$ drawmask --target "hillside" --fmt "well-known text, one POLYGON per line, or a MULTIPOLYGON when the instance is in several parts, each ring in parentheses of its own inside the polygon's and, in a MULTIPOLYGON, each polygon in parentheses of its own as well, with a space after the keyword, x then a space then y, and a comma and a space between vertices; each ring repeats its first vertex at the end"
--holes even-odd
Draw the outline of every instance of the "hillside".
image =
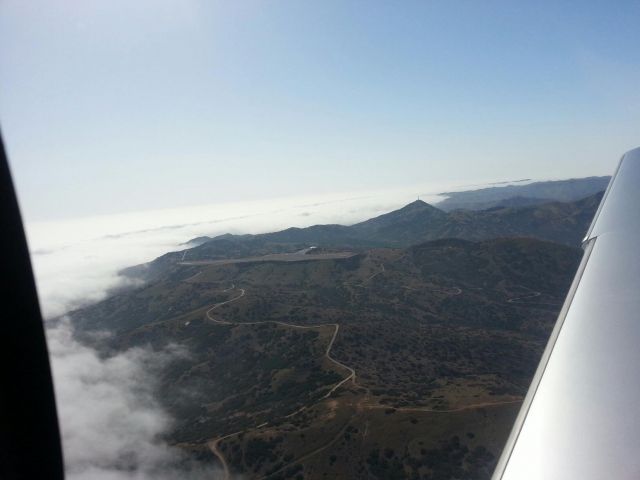
MULTIPOLYGON (((159 398, 176 419, 171 442, 199 452, 209 442, 233 469, 247 478, 292 478, 381 479, 431 475, 427 478, 488 478, 522 399, 579 260, 580 249, 532 239, 500 239, 478 242, 445 238, 402 249, 370 249, 349 258, 294 262, 254 262, 219 265, 188 265, 175 262, 155 282, 70 314, 81 336, 105 328, 114 334, 99 347, 105 352, 141 345, 182 345, 190 353, 165 370, 159 386, 159 398)), ((441 215, 438 210, 415 203, 398 215, 404 216, 441 215)), ((387 216, 360 227, 381 231, 398 220, 387 216)))
POLYGON ((207 450, 232 472, 248 479, 405 479, 489 479, 531 379, 581 257, 580 243, 598 206, 602 193, 569 202, 551 202, 531 197, 508 197, 489 209, 446 211, 420 201, 354 225, 319 225, 257 235, 228 235, 198 238, 193 248, 165 254, 152 262, 127 269, 125 273, 146 279, 144 286, 122 292, 96 304, 70 313, 78 337, 106 355, 136 346, 183 348, 186 353, 163 370, 156 395, 176 421, 167 440, 198 457, 207 450), (94 334, 106 330, 111 336, 94 334))

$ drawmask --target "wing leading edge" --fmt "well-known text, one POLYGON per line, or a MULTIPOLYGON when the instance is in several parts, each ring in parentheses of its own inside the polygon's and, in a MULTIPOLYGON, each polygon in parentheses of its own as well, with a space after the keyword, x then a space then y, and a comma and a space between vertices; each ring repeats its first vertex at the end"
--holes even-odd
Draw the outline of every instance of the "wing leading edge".
POLYGON ((609 185, 583 244, 585 254, 543 356, 531 386, 493 476, 494 480, 636 479, 640 476, 640 336, 640 147, 624 155, 609 185))

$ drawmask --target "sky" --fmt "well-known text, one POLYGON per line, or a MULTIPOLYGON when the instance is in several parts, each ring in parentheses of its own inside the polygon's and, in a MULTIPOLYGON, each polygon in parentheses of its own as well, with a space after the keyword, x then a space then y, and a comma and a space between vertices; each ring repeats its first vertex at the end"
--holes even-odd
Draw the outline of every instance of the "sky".
POLYGON ((3 0, 0 4, 0 123, 26 222, 198 205, 398 188, 419 183, 462 183, 523 178, 559 178, 611 174, 621 153, 640 144, 640 39, 638 2, 392 1, 357 1, 65 0, 3 0))

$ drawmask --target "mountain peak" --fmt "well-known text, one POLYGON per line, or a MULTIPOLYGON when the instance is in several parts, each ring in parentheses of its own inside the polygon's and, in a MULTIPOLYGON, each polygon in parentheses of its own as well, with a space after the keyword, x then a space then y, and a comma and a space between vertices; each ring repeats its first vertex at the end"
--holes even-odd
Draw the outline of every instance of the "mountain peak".
POLYGON ((406 205, 405 207, 422 206, 430 206, 429 204, 419 199, 416 200, 406 205))
POLYGON ((421 234, 425 230, 433 227, 446 220, 447 214, 423 201, 418 199, 397 210, 387 213, 352 226, 353 230, 368 236, 377 235, 388 235, 391 237, 395 235, 400 231, 407 235, 412 234, 419 230, 421 234))
POLYGON ((427 210, 439 210, 434 206, 419 199, 418 199, 408 204, 396 211, 397 212, 422 211, 427 210))

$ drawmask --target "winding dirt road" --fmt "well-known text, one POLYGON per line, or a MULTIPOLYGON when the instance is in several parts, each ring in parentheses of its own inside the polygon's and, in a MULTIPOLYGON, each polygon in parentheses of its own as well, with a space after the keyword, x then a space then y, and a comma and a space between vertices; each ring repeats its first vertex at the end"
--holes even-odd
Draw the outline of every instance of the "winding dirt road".
POLYGON ((297 464, 314 456, 320 453, 328 448, 342 438, 348 427, 351 422, 353 415, 344 425, 339 431, 330 441, 323 445, 310 452, 286 464, 280 468, 264 476, 259 478, 258 480, 266 480, 272 476, 282 472, 289 468, 291 465, 297 464))
MULTIPOLYGON (((353 385, 357 385, 357 375, 355 369, 334 358, 330 353, 340 330, 340 325, 335 323, 312 325, 301 325, 272 320, 252 322, 232 322, 216 318, 212 315, 213 311, 222 306, 238 301, 246 295, 246 289, 239 288, 239 295, 225 301, 214 304, 207 310, 205 315, 208 320, 219 325, 256 325, 270 323, 290 328, 303 329, 315 329, 325 327, 333 327, 334 331, 323 356, 336 366, 349 372, 347 376, 331 388, 320 400, 328 399, 333 393, 348 381, 352 381, 353 385)), ((225 439, 237 435, 243 431, 228 434, 210 441, 208 445, 212 453, 219 459, 224 471, 224 480, 230 480, 230 469, 225 457, 218 447, 220 442, 225 439)), ((516 401, 491 403, 467 406, 452 410, 436 410, 419 407, 414 408, 406 407, 395 409, 399 411, 428 411, 436 413, 449 413, 478 407, 520 402, 521 400, 516 401)), ((337 435, 326 444, 314 450, 295 460, 297 462, 307 459, 323 451, 330 446, 343 434, 349 423, 348 421, 337 435)), ((374 273, 358 284, 345 283, 345 284, 365 288, 365 284, 386 271, 384 265, 380 263, 380 271, 374 273)), ((309 408, 309 406, 303 406, 283 418, 290 418, 309 408)), ((461 288, 455 287, 451 291, 445 292, 455 296, 462 293, 461 288)), ((363 404, 363 408, 391 408, 383 405, 369 405, 363 404)), ((261 478, 266 478, 287 468, 288 464, 279 470, 261 478)), ((231 286, 222 292, 228 292, 235 289, 235 283, 231 286)), ((258 429, 267 426, 268 421, 254 428, 258 429)), ((191 281, 201 273, 200 272, 186 280, 191 281)))
POLYGON ((222 453, 218 448, 219 442, 225 439, 243 432, 239 431, 214 439, 207 443, 210 450, 219 460, 223 468, 223 480, 230 480, 230 471, 229 466, 226 459, 222 453))
POLYGON ((562 305, 562 301, 556 302, 551 302, 531 301, 531 300, 542 296, 541 292, 531 290, 526 287, 522 287, 531 291, 531 293, 508 299, 506 303, 525 305, 530 308, 541 307, 554 307, 558 308, 562 305))
MULTIPOLYGON (((236 301, 245 296, 247 290, 243 289, 239 289, 241 294, 229 300, 215 304, 205 312, 207 319, 217 324, 230 325, 256 325, 269 323, 291 328, 302 329, 315 329, 325 327, 333 327, 334 331, 331 339, 325 351, 324 355, 327 360, 341 368, 345 369, 349 372, 348 376, 336 384, 322 399, 328 398, 333 392, 347 381, 352 380, 355 385, 356 381, 356 372, 353 368, 348 366, 337 360, 331 356, 331 351, 339 331, 340 325, 336 323, 312 325, 301 325, 293 324, 272 320, 253 322, 231 322, 214 318, 211 314, 212 311, 222 306, 236 301)), ((225 292, 234 289, 235 285, 229 289, 223 290, 225 292)))
POLYGON ((513 298, 507 300, 508 303, 528 303, 526 302, 521 302, 521 300, 527 300, 533 298, 535 298, 541 296, 541 292, 533 292, 533 293, 513 298))
POLYGON ((495 402, 485 402, 463 406, 458 408, 450 409, 435 409, 427 407, 400 407, 396 408, 386 405, 372 404, 366 405, 368 404, 363 405, 363 408, 370 409, 392 409, 399 412, 417 412, 440 413, 453 413, 487 407, 520 403, 524 400, 521 398, 495 402))
MULTIPOLYGON (((356 385, 356 371, 352 368, 335 359, 331 355, 331 351, 339 331, 340 325, 336 323, 315 325, 310 326, 293 324, 272 320, 253 322, 231 322, 218 319, 212 316, 211 312, 220 307, 237 301, 246 295, 246 289, 239 288, 240 294, 226 301, 215 304, 206 311, 206 318, 213 323, 224 325, 255 325, 269 323, 291 328, 304 329, 315 329, 323 327, 333 327, 334 331, 330 341, 325 351, 324 355, 326 359, 339 367, 348 371, 349 375, 339 382, 334 385, 322 398, 323 400, 331 396, 337 389, 350 380, 356 385)), ((224 480, 230 480, 230 470, 225 457, 218 448, 219 442, 226 438, 239 434, 240 432, 235 432, 215 439, 208 443, 209 449, 219 460, 222 465, 224 473, 224 480)), ((309 406, 304 406, 284 417, 289 418, 307 409, 309 406)), ((229 288, 222 291, 227 292, 235 288, 235 283, 229 288)), ((266 422, 255 428, 260 428, 265 426, 269 423, 266 422)), ((318 450, 309 454, 310 455, 317 453, 322 450, 318 450)), ((330 444, 326 444, 322 449, 327 448, 330 444)))

